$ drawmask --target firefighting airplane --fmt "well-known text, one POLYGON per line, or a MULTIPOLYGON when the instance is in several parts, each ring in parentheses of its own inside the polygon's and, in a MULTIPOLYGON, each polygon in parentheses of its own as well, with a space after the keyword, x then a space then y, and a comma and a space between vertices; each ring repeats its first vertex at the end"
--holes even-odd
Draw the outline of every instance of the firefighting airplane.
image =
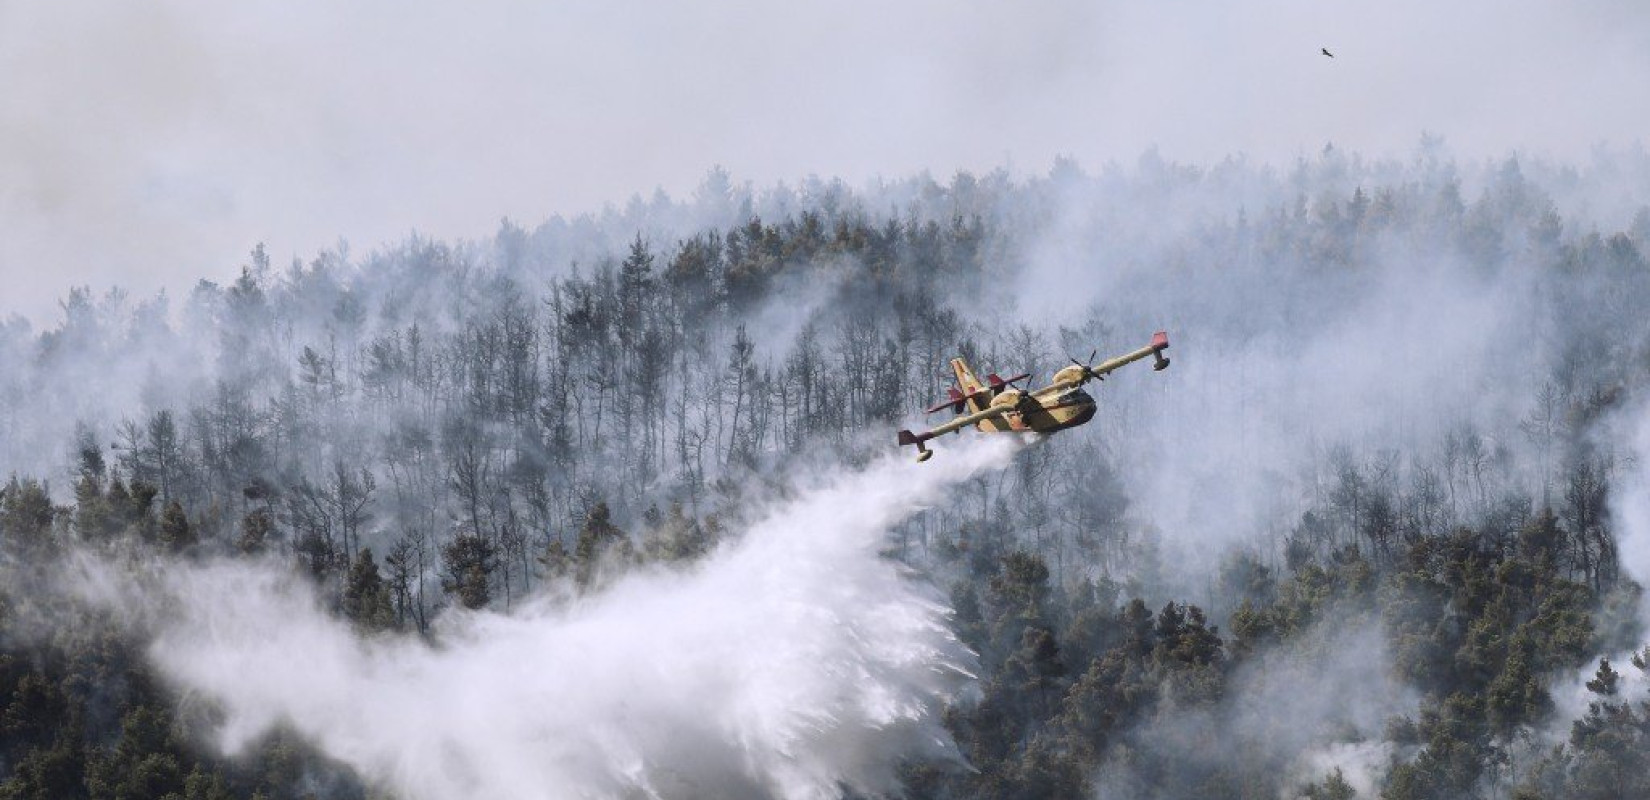
POLYGON ((1162 353, 1169 345, 1167 332, 1156 332, 1149 345, 1093 366, 1072 360, 1073 364, 1057 371, 1048 386, 1032 391, 1013 388, 1012 384, 1031 377, 1027 372, 1005 380, 994 373, 988 375, 986 384, 982 385, 962 358, 951 361, 958 385, 948 388, 948 399, 927 409, 930 414, 949 407, 959 416, 926 432, 915 434, 908 430, 899 430, 899 445, 916 445, 919 463, 934 455, 925 445, 928 440, 973 425, 983 432, 1026 432, 1049 433, 1084 424, 1095 416, 1097 402, 1081 387, 1089 380, 1102 380, 1104 376, 1125 365, 1149 357, 1155 358, 1154 370, 1161 371, 1171 363, 1162 353))

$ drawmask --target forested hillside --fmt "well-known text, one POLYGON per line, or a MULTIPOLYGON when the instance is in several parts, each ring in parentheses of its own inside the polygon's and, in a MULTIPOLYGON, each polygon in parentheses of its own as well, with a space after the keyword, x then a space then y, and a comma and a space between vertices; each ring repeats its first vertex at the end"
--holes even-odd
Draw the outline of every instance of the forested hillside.
MULTIPOLYGON (((230 560, 298 574, 366 641, 399 636, 464 649, 443 620, 596 596, 628 570, 691 570, 798 483, 895 456, 894 433, 946 392, 949 358, 1041 382, 1069 359, 1126 352, 1167 328, 1172 369, 1125 368, 1096 388, 1098 419, 1019 450, 1006 468, 977 474, 889 534, 885 552, 949 599, 953 634, 977 655, 974 685, 950 698, 943 719, 961 757, 911 754, 898 777, 912 798, 1650 797, 1650 714, 1641 592, 1650 522, 1628 513, 1650 489, 1639 457, 1650 364, 1650 210, 1621 187, 1649 170, 1641 153, 1580 167, 1505 160, 1460 165, 1426 141, 1411 161, 1371 161, 1330 148, 1292 165, 1139 163, 1090 173, 1062 161, 1045 177, 925 176, 856 189, 827 180, 754 190, 713 171, 689 202, 658 196, 598 215, 525 227, 506 220, 487 242, 438 242, 418 236, 360 255, 344 244, 286 264, 257 246, 232 282, 203 281, 184 297, 131 298, 117 289, 70 289, 59 322, 39 333, 19 319, 0 327, 0 553, 0 797, 366 797, 389 791, 342 766, 339 755, 280 726, 227 756, 213 745, 219 714, 159 672, 148 658, 164 609, 134 622, 69 585, 86 558, 145 571, 230 560)), ((935 442, 937 462, 961 441, 935 442)))

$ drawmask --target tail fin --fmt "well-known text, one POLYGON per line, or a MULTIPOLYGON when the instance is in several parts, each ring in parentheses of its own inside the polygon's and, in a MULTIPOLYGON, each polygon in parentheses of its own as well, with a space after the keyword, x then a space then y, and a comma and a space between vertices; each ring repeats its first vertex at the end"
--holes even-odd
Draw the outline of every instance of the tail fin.
POLYGON ((956 358, 951 361, 957 381, 963 395, 967 396, 967 402, 970 411, 978 412, 986 408, 986 395, 981 393, 983 386, 962 358, 956 358))

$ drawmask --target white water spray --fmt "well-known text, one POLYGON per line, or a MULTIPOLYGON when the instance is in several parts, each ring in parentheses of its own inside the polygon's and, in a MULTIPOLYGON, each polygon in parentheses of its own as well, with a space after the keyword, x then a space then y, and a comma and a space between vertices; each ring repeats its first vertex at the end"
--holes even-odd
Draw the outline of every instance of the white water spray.
POLYGON ((561 608, 542 602, 511 615, 480 613, 464 617, 438 648, 405 638, 364 642, 323 610, 308 586, 269 567, 226 562, 197 567, 168 566, 162 577, 168 607, 150 654, 163 673, 185 692, 210 699, 225 711, 219 743, 232 754, 282 721, 370 781, 408 798, 737 797, 836 797, 844 785, 869 794, 893 791, 897 764, 903 757, 955 755, 938 717, 939 705, 966 681, 972 656, 949 633, 944 604, 876 552, 887 529, 977 470, 1004 463, 1014 445, 989 437, 956 445, 926 465, 890 458, 797 494, 688 573, 652 572, 627 576, 602 593, 561 608))

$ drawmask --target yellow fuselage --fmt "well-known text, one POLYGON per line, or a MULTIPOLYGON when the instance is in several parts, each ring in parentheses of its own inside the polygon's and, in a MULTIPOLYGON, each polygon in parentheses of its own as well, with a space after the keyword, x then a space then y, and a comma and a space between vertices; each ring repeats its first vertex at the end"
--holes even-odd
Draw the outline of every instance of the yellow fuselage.
POLYGON ((981 432, 1032 432, 1047 433, 1081 425, 1091 420, 1096 415, 1096 400, 1085 391, 1076 387, 1054 392, 1030 394, 1013 391, 1000 393, 992 405, 1004 404, 1014 407, 999 417, 982 420, 975 425, 981 432))

